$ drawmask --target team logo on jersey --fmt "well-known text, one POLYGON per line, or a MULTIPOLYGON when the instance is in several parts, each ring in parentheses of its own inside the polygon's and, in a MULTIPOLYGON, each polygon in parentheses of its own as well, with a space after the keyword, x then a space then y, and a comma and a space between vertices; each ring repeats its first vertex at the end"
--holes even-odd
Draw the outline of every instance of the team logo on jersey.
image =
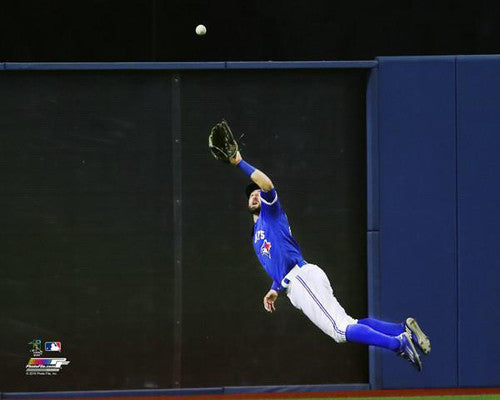
POLYGON ((270 254, 271 246, 271 242, 269 242, 266 240, 265 239, 261 247, 260 253, 270 258, 271 258, 271 252, 270 254))

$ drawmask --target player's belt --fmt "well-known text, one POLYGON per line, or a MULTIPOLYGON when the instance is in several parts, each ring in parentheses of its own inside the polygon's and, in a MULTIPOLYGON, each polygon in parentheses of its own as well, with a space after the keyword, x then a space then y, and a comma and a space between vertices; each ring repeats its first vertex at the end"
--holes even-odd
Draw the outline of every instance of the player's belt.
POLYGON ((307 262, 306 261, 302 261, 297 265, 295 265, 281 281, 281 286, 286 289, 289 285, 292 279, 299 273, 300 269, 302 266, 307 264, 307 262))

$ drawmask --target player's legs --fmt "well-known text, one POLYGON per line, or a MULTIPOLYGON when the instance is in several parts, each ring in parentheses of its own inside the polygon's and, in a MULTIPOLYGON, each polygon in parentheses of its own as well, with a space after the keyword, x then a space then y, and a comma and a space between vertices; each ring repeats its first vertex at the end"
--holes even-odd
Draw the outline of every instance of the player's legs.
POLYGON ((426 334, 422 330, 415 319, 409 316, 403 323, 393 323, 379 320, 372 318, 367 318, 358 320, 358 324, 366 325, 379 332, 393 336, 397 336, 407 331, 411 336, 414 344, 426 355, 429 354, 431 348, 430 341, 426 334))
POLYGON ((396 336, 402 334, 405 330, 405 323, 393 323, 375 319, 373 318, 366 318, 358 320, 358 324, 360 324, 368 326, 374 330, 383 333, 387 335, 396 336))
POLYGON ((358 323, 347 326, 346 331, 346 341, 381 347, 394 351, 398 351, 401 346, 401 339, 395 336, 388 335, 375 330, 369 326, 358 323))
POLYGON ((412 338, 413 342, 425 355, 429 354, 431 347, 430 341, 426 334, 422 330, 415 319, 409 316, 403 323, 393 323, 379 320, 372 318, 367 318, 358 320, 358 324, 366 325, 377 331, 388 335, 395 336, 401 335, 404 332, 408 332, 412 338))
MULTIPOLYGON (((412 342, 411 335, 407 332, 403 332, 397 336, 382 333, 365 324, 361 324, 346 313, 335 297, 327 276, 317 265, 307 264, 300 269, 296 276, 292 278, 288 287, 287 294, 294 306, 303 311, 306 316, 325 333, 333 338, 336 342, 341 343, 348 341, 385 348, 396 352, 401 356, 408 359, 420 372, 423 366, 412 342)), ((386 329, 395 329, 395 326, 380 324, 386 329)), ((373 319, 370 323, 374 323, 373 319)))
POLYGON ((325 333, 340 343, 347 341, 377 346, 396 351, 401 347, 401 340, 395 336, 403 333, 404 329, 396 324, 384 324, 372 319, 366 319, 358 321, 348 316, 344 309, 339 303, 335 297, 328 278, 322 269, 315 265, 309 264, 302 267, 297 275, 290 284, 287 293, 293 305, 301 310, 325 333), (381 332, 374 328, 396 331, 396 334, 381 332))
POLYGON ((334 296, 330 283, 326 275, 318 266, 312 264, 308 264, 300 268, 300 272, 292 279, 286 293, 295 307, 303 311, 308 318, 325 333, 333 338, 336 342, 341 343, 346 341, 346 327, 351 324, 356 324, 357 321, 348 315, 334 296))

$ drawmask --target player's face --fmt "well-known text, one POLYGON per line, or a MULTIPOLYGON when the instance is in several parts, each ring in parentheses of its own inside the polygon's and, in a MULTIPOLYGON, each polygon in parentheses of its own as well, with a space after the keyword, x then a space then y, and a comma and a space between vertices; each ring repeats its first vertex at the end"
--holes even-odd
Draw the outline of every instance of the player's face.
POLYGON ((248 201, 248 210, 249 210, 251 214, 257 215, 260 213, 261 203, 260 195, 260 191, 261 190, 257 189, 250 194, 248 201))

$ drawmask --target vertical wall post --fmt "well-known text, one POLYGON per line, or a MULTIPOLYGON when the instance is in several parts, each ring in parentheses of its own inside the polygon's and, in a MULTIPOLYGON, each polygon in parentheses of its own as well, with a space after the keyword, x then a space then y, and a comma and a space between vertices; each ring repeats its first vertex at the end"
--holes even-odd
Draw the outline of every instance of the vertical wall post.
POLYGON ((172 101, 171 105, 172 125, 172 163, 173 185, 172 189, 173 201, 173 214, 174 266, 174 319, 173 336, 174 340, 173 359, 173 387, 177 388, 181 387, 182 349, 182 167, 181 115, 180 92, 181 79, 179 74, 172 75, 172 101))
MULTIPOLYGON (((366 97, 367 170, 367 252, 368 312, 370 317, 379 317, 380 289, 379 248, 379 160, 378 127, 378 68, 374 67, 371 71, 368 79, 366 97)), ((380 350, 372 346, 369 350, 369 380, 371 389, 379 389, 383 386, 382 379, 380 350)))

